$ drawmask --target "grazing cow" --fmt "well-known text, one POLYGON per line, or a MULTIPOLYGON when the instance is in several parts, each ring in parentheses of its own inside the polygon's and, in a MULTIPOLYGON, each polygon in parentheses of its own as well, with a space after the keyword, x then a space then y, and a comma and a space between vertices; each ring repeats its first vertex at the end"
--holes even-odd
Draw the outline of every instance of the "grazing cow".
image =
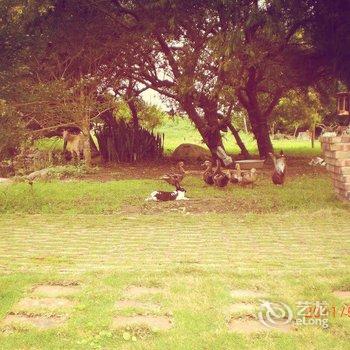
POLYGON ((81 133, 77 134, 73 134, 68 131, 69 130, 64 130, 63 133, 63 137, 64 143, 63 152, 69 151, 71 155, 73 160, 77 159, 78 163, 81 158, 83 154, 84 142, 84 135, 81 133))

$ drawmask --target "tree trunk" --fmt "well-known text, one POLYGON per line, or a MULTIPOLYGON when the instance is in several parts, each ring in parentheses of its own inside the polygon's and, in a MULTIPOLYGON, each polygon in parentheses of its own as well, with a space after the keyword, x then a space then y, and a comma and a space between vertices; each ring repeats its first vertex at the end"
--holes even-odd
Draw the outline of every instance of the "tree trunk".
POLYGON ((99 150, 98 149, 94 140, 90 134, 90 144, 91 148, 92 156, 96 156, 100 154, 99 150))
POLYGON ((139 120, 138 116, 137 109, 135 102, 133 99, 129 99, 127 103, 131 112, 133 125, 135 131, 139 129, 139 120))
POLYGON ((270 152, 273 152, 273 147, 271 141, 267 124, 263 125, 262 125, 254 131, 253 131, 256 138, 258 147, 259 153, 260 158, 267 158, 270 152))
POLYGON ((228 126, 228 127, 233 135, 235 139, 237 144, 240 148, 241 150, 241 154, 242 154, 244 158, 250 158, 250 155, 243 142, 240 136, 238 131, 236 130, 232 124, 233 123, 229 123, 228 126))
POLYGON ((243 117, 244 129, 245 133, 248 133, 248 130, 246 117, 244 114, 243 117))
POLYGON ((270 152, 273 152, 273 148, 269 133, 269 127, 266 118, 263 118, 263 116, 262 116, 252 112, 248 113, 253 133, 257 142, 259 153, 260 158, 267 158, 270 152))
POLYGON ((221 147, 225 154, 226 153, 222 142, 222 138, 220 132, 220 127, 218 123, 218 116, 216 108, 209 108, 205 109, 205 118, 202 118, 198 113, 195 107, 195 104, 191 96, 185 96, 181 102, 182 107, 187 113, 189 117, 195 125, 197 129, 201 135, 205 143, 208 147, 212 155, 213 161, 218 160, 218 147, 221 147))
POLYGON ((83 151, 85 162, 86 167, 89 168, 91 167, 91 155, 90 136, 90 130, 89 121, 85 121, 82 127, 82 132, 84 136, 83 149, 83 151))

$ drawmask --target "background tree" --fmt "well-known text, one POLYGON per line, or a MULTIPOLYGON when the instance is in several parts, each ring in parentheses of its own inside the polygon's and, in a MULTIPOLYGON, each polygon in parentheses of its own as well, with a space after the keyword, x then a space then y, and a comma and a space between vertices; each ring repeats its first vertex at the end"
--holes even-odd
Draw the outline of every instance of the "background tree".
POLYGON ((323 117, 329 114, 333 110, 335 110, 335 101, 334 97, 326 103, 316 91, 312 89, 308 91, 292 91, 286 96, 281 99, 271 115, 271 123, 274 127, 274 131, 278 131, 296 135, 298 129, 301 128, 312 130, 313 127, 323 123, 323 117))
POLYGON ((313 10, 312 20, 308 22, 304 30, 311 40, 313 46, 326 65, 331 74, 342 81, 350 88, 350 67, 349 63, 350 57, 350 0, 337 0, 329 1, 315 0, 309 2, 313 10))

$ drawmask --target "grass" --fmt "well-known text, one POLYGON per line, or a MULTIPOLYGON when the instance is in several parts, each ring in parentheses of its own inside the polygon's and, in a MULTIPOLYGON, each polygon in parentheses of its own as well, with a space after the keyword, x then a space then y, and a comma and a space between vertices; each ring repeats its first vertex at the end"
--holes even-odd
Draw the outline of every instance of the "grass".
MULTIPOLYGON (((165 153, 169 155, 182 143, 190 143, 205 146, 199 133, 188 119, 180 118, 178 117, 174 119, 166 119, 161 126, 157 127, 155 131, 165 134, 165 153)), ((315 156, 320 155, 320 144, 317 140, 315 143, 315 148, 311 148, 311 141, 293 140, 273 140, 273 145, 276 151, 283 149, 285 153, 294 156, 315 156)), ((55 138, 46 138, 40 139, 35 142, 35 146, 40 150, 54 150, 58 151, 63 149, 63 142, 61 138, 53 137, 55 138)), ((258 153, 256 142, 252 135, 241 132, 240 134, 243 141, 249 151, 252 155, 257 155, 258 153)), ((229 132, 224 134, 223 133, 224 143, 227 151, 234 154, 238 154, 240 150, 233 139, 233 137, 229 132)))
MULTIPOLYGON (((165 152, 170 155, 174 149, 181 143, 192 143, 204 146, 201 140, 202 139, 199 133, 188 119, 176 118, 173 120, 169 119, 164 122, 163 125, 156 129, 157 131, 165 134, 165 152)), ((315 156, 320 154, 320 143, 316 140, 315 148, 311 148, 311 141, 291 140, 273 140, 273 145, 276 151, 283 149, 285 153, 294 156, 315 156)), ((255 140, 252 135, 241 132, 240 135, 249 152, 254 155, 258 155, 258 152, 255 140)), ((240 151, 234 140, 232 135, 229 132, 224 134, 224 144, 228 152, 235 154, 238 154, 240 151)))
MULTIPOLYGON (((350 277, 346 267, 349 258, 337 258, 346 237, 346 215, 338 217, 338 231, 330 232, 329 225, 318 225, 318 229, 313 229, 308 225, 310 217, 292 214, 288 217, 271 219, 271 215, 261 215, 259 224, 248 218, 232 223, 237 217, 226 215, 209 215, 202 218, 199 226, 198 218, 174 215, 167 216, 146 217, 137 221, 121 217, 99 216, 28 216, 16 217, 16 228, 12 230, 12 235, 6 237, 6 225, 13 221, 13 216, 3 217, 0 235, 8 247, 6 268, 9 272, 0 276, 0 317, 5 316, 21 298, 29 295, 36 284, 76 281, 81 285, 82 291, 71 298, 76 305, 69 313, 69 321, 58 329, 46 331, 26 330, 0 335, 0 347, 5 350, 22 348, 51 349, 214 349, 303 349, 307 343, 309 349, 347 349, 349 318, 338 316, 330 319, 330 329, 325 331, 317 327, 301 327, 296 331, 287 334, 272 332, 246 336, 228 331, 226 323, 229 319, 240 315, 227 313, 228 306, 237 300, 230 297, 230 290, 237 289, 258 290, 265 293, 268 300, 281 301, 289 304, 296 313, 298 301, 311 300, 323 300, 340 311, 344 303, 333 296, 332 289, 350 288, 350 277), (169 314, 174 320, 174 329, 163 332, 153 332, 143 326, 124 330, 111 330, 110 325, 114 315, 133 315, 143 311, 138 309, 130 309, 119 312, 115 310, 114 303, 123 298, 123 291, 133 285, 161 288, 164 292, 153 296, 145 296, 138 299, 160 304, 161 308, 155 314, 169 314), (136 341, 125 340, 123 336, 124 331, 136 336, 136 341), (19 250, 25 248, 22 259, 16 258, 19 250), (54 264, 51 256, 62 257, 54 264), (264 227, 266 232, 262 236, 259 227, 264 227), (319 253, 324 259, 318 262, 319 253), (210 242, 209 247, 203 240, 210 242), (61 239, 57 242, 57 233, 61 239), (20 272, 25 267, 27 272, 20 272), (155 219, 159 225, 154 226, 155 219)), ((314 215, 314 219, 335 220, 330 212, 325 211, 314 215)), ((258 307, 259 298, 248 299, 258 307)), ((0 261, 1 266, 6 259, 2 257, 0 261)))
MULTIPOLYGON (((201 349, 325 349, 348 349, 350 318, 343 311, 350 302, 335 297, 333 290, 350 290, 349 257, 349 205, 336 201, 329 176, 324 169, 313 169, 306 165, 306 158, 320 151, 318 147, 311 151, 306 142, 276 141, 274 146, 283 148, 288 155, 288 175, 286 185, 282 188, 273 186, 270 179, 271 165, 259 172, 258 183, 254 189, 231 186, 224 189, 206 187, 199 176, 188 175, 183 182, 191 201, 179 203, 147 203, 143 200, 155 189, 170 190, 169 185, 158 180, 165 166, 152 164, 130 167, 135 174, 116 181, 100 181, 101 171, 113 172, 108 168, 79 180, 35 182, 32 189, 26 182, 0 186, 0 348, 6 350, 29 349, 167 349, 178 350, 201 349), (256 316, 261 298, 232 298, 229 291, 238 289, 257 290, 264 294, 264 299, 289 304, 296 318, 298 301, 324 301, 335 314, 329 317, 330 327, 326 330, 316 326, 301 326, 289 333, 269 332, 244 335, 229 331, 227 324, 231 318, 256 316), (2 327, 1 320, 11 312, 20 311, 16 305, 22 298, 31 296, 35 285, 75 282, 81 286, 81 291, 68 298, 74 302, 74 308, 51 311, 44 308, 29 311, 46 315, 66 314, 69 320, 61 326, 50 330, 28 329, 20 325, 13 328, 2 327), (169 316, 175 323, 170 331, 155 332, 143 326, 112 330, 112 318, 118 315, 131 316, 145 312, 137 307, 117 311, 114 305, 116 301, 124 299, 123 293, 130 286, 159 287, 163 293, 141 296, 137 300, 155 303, 161 308, 147 313, 169 316), (255 312, 228 312, 229 305, 236 302, 252 302, 255 307, 255 312)), ((199 136, 192 132, 188 122, 180 120, 176 125, 166 124, 161 130, 166 131, 166 146, 169 152, 182 142, 200 143, 199 136)), ((48 141, 42 141, 42 148, 52 147, 48 141)), ((246 144, 254 151, 252 141, 246 144)), ((124 166, 119 164, 113 171, 124 166)))
MULTIPOLYGON (((154 206, 143 201, 154 189, 165 190, 170 190, 171 186, 158 180, 146 179, 102 182, 72 180, 74 181, 62 182, 58 181, 35 183, 32 188, 26 183, 20 183, 9 186, 0 186, 0 213, 57 214, 111 214, 126 213, 129 207, 133 207, 135 212, 146 212, 154 206)), ((328 176, 316 173, 315 175, 300 175, 289 180, 288 185, 283 189, 271 185, 268 175, 261 175, 254 189, 245 189, 238 186, 231 186, 219 190, 213 187, 205 186, 199 176, 189 176, 182 182, 189 196, 193 201, 185 204, 190 212, 196 213, 209 211, 247 214, 272 213, 282 213, 295 210, 312 212, 324 208, 339 210, 346 208, 347 206, 336 200, 328 176)), ((166 209, 169 203, 164 203, 166 209)), ((177 204, 171 203, 175 208, 177 204)))

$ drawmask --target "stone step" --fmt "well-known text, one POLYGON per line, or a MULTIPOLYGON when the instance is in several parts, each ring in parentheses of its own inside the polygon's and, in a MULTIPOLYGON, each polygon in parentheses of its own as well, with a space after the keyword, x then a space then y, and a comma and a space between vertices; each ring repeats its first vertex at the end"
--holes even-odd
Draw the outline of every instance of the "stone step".
POLYGON ((345 175, 333 173, 331 173, 332 179, 336 181, 338 181, 344 184, 350 184, 350 175, 345 175))
POLYGON ((350 167, 350 159, 337 159, 333 157, 325 157, 325 162, 330 165, 340 167, 350 167))
POLYGON ((350 160, 350 151, 324 151, 324 154, 326 158, 335 158, 340 160, 345 159, 346 159, 350 160))
POLYGON ((334 187, 334 190, 337 196, 340 197, 338 196, 342 197, 343 201, 345 198, 346 200, 350 200, 350 191, 345 191, 342 189, 340 189, 336 187, 334 187))
POLYGON ((346 192, 350 192, 350 181, 349 183, 345 183, 335 180, 333 180, 333 183, 334 187, 340 190, 342 190, 346 192))
POLYGON ((326 167, 329 172, 337 174, 346 175, 350 175, 350 167, 346 167, 336 166, 328 164, 327 163, 326 167))
POLYGON ((341 136, 325 137, 320 137, 319 140, 322 144, 328 144, 345 143, 349 143, 350 141, 350 136, 344 135, 345 136, 341 136))
POLYGON ((339 143, 337 144, 323 144, 322 146, 322 150, 325 151, 350 151, 350 143, 339 143))

